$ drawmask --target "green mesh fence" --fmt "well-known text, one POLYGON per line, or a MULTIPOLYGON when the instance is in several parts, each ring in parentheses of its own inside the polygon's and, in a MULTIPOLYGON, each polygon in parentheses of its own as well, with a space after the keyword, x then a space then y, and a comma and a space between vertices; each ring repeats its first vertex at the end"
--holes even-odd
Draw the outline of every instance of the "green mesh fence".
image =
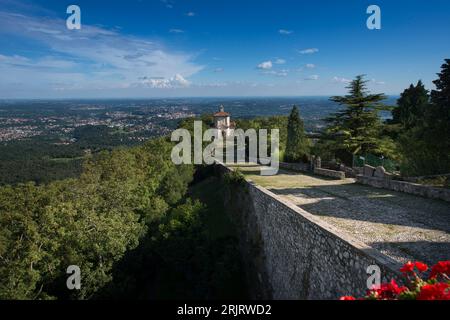
POLYGON ((379 166, 383 166, 387 171, 392 172, 398 170, 398 164, 390 159, 386 159, 382 157, 376 156, 372 154, 365 154, 363 155, 356 155, 354 156, 354 160, 353 162, 355 167, 361 167, 365 165, 366 164, 375 167, 379 166))

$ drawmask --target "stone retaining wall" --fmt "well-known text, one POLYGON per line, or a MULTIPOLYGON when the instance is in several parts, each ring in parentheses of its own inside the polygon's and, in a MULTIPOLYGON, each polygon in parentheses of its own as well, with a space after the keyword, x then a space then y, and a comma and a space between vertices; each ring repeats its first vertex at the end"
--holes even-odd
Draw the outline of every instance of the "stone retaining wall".
POLYGON ((321 168, 315 168, 314 170, 314 174, 320 175, 322 176, 329 177, 337 179, 346 179, 345 172, 332 170, 321 168))
POLYGON ((302 172, 308 172, 327 177, 329 177, 337 179, 345 179, 346 175, 345 176, 345 172, 321 168, 314 168, 314 170, 311 169, 311 164, 301 163, 292 163, 280 162, 279 165, 281 169, 285 169, 293 171, 302 172))
MULTIPOLYGON (((344 295, 364 295, 367 287, 367 267, 373 265, 380 266, 383 281, 400 276, 397 270, 401 267, 394 261, 376 250, 340 232, 317 217, 284 200, 268 190, 247 181, 242 181, 228 187, 224 195, 225 204, 237 226, 245 269, 252 297, 256 299, 336 299, 344 295)), ((220 177, 231 169, 217 164, 220 177)))
POLYGON ((310 164, 302 163, 292 163, 280 162, 279 165, 281 169, 285 169, 294 171, 305 172, 310 172, 311 170, 311 166, 310 164))
POLYGON ((388 179, 379 178, 375 177, 369 177, 360 175, 356 177, 356 181, 361 184, 368 185, 378 188, 382 188, 400 192, 402 192, 434 199, 438 199, 450 202, 450 189, 433 187, 404 181, 400 181, 388 179))

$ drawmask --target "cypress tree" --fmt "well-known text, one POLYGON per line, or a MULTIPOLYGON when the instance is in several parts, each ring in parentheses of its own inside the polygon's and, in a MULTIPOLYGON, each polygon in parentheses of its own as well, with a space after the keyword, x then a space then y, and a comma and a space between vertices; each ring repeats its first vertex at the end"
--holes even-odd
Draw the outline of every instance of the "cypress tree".
POLYGON ((300 116, 297 106, 294 106, 292 110, 288 120, 287 135, 286 150, 285 155, 285 160, 289 162, 297 162, 301 161, 306 162, 308 161, 309 141, 305 134, 304 128, 304 124, 300 116))
POLYGON ((409 88, 404 90, 397 102, 397 107, 392 111, 393 119, 392 123, 396 124, 400 124, 405 129, 409 129, 421 123, 424 119, 424 115, 429 103, 429 95, 420 79, 415 87, 412 83, 409 88))

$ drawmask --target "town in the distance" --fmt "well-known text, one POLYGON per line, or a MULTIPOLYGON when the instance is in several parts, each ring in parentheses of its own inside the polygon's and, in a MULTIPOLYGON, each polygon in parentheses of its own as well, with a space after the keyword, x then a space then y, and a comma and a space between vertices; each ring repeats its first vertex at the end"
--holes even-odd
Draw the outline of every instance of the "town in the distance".
MULTIPOLYGON (((38 183, 49 181, 48 172, 50 168, 54 171, 53 178, 73 177, 81 169, 80 165, 85 155, 114 147, 138 145, 151 138, 169 135, 179 124, 181 120, 216 112, 219 105, 224 105, 227 111, 231 113, 234 119, 248 119, 289 114, 293 105, 300 105, 307 132, 312 135, 320 133, 325 126, 324 119, 329 115, 339 109, 339 105, 331 101, 326 97, 270 97, 268 98, 182 98, 160 99, 64 100, 0 100, 0 184, 25 182, 30 179, 29 172, 33 171, 32 180, 38 183), (27 155, 20 151, 26 147, 27 155)), ((393 105, 397 97, 390 97, 386 102, 393 105)), ((388 111, 381 115, 387 119, 392 116, 388 111)))

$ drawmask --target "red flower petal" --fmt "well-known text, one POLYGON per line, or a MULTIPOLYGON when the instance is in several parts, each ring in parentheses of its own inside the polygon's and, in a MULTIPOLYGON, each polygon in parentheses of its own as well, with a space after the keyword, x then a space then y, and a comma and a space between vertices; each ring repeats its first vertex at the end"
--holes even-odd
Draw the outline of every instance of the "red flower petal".
POLYGON ((420 292, 417 298, 417 300, 450 300, 450 291, 449 284, 445 283, 439 283, 435 284, 429 284, 422 287, 420 292))
POLYGON ((436 264, 436 265, 432 267, 432 272, 431 270, 430 278, 433 278, 437 276, 438 275, 444 275, 442 274, 450 275, 450 261, 441 261, 436 264))
POLYGON ((413 272, 414 268, 414 263, 413 263, 410 261, 408 262, 399 270, 403 273, 408 273, 413 272))
POLYGON ((425 264, 421 262, 415 262, 415 266, 420 272, 424 272, 428 270, 428 265, 425 264))

